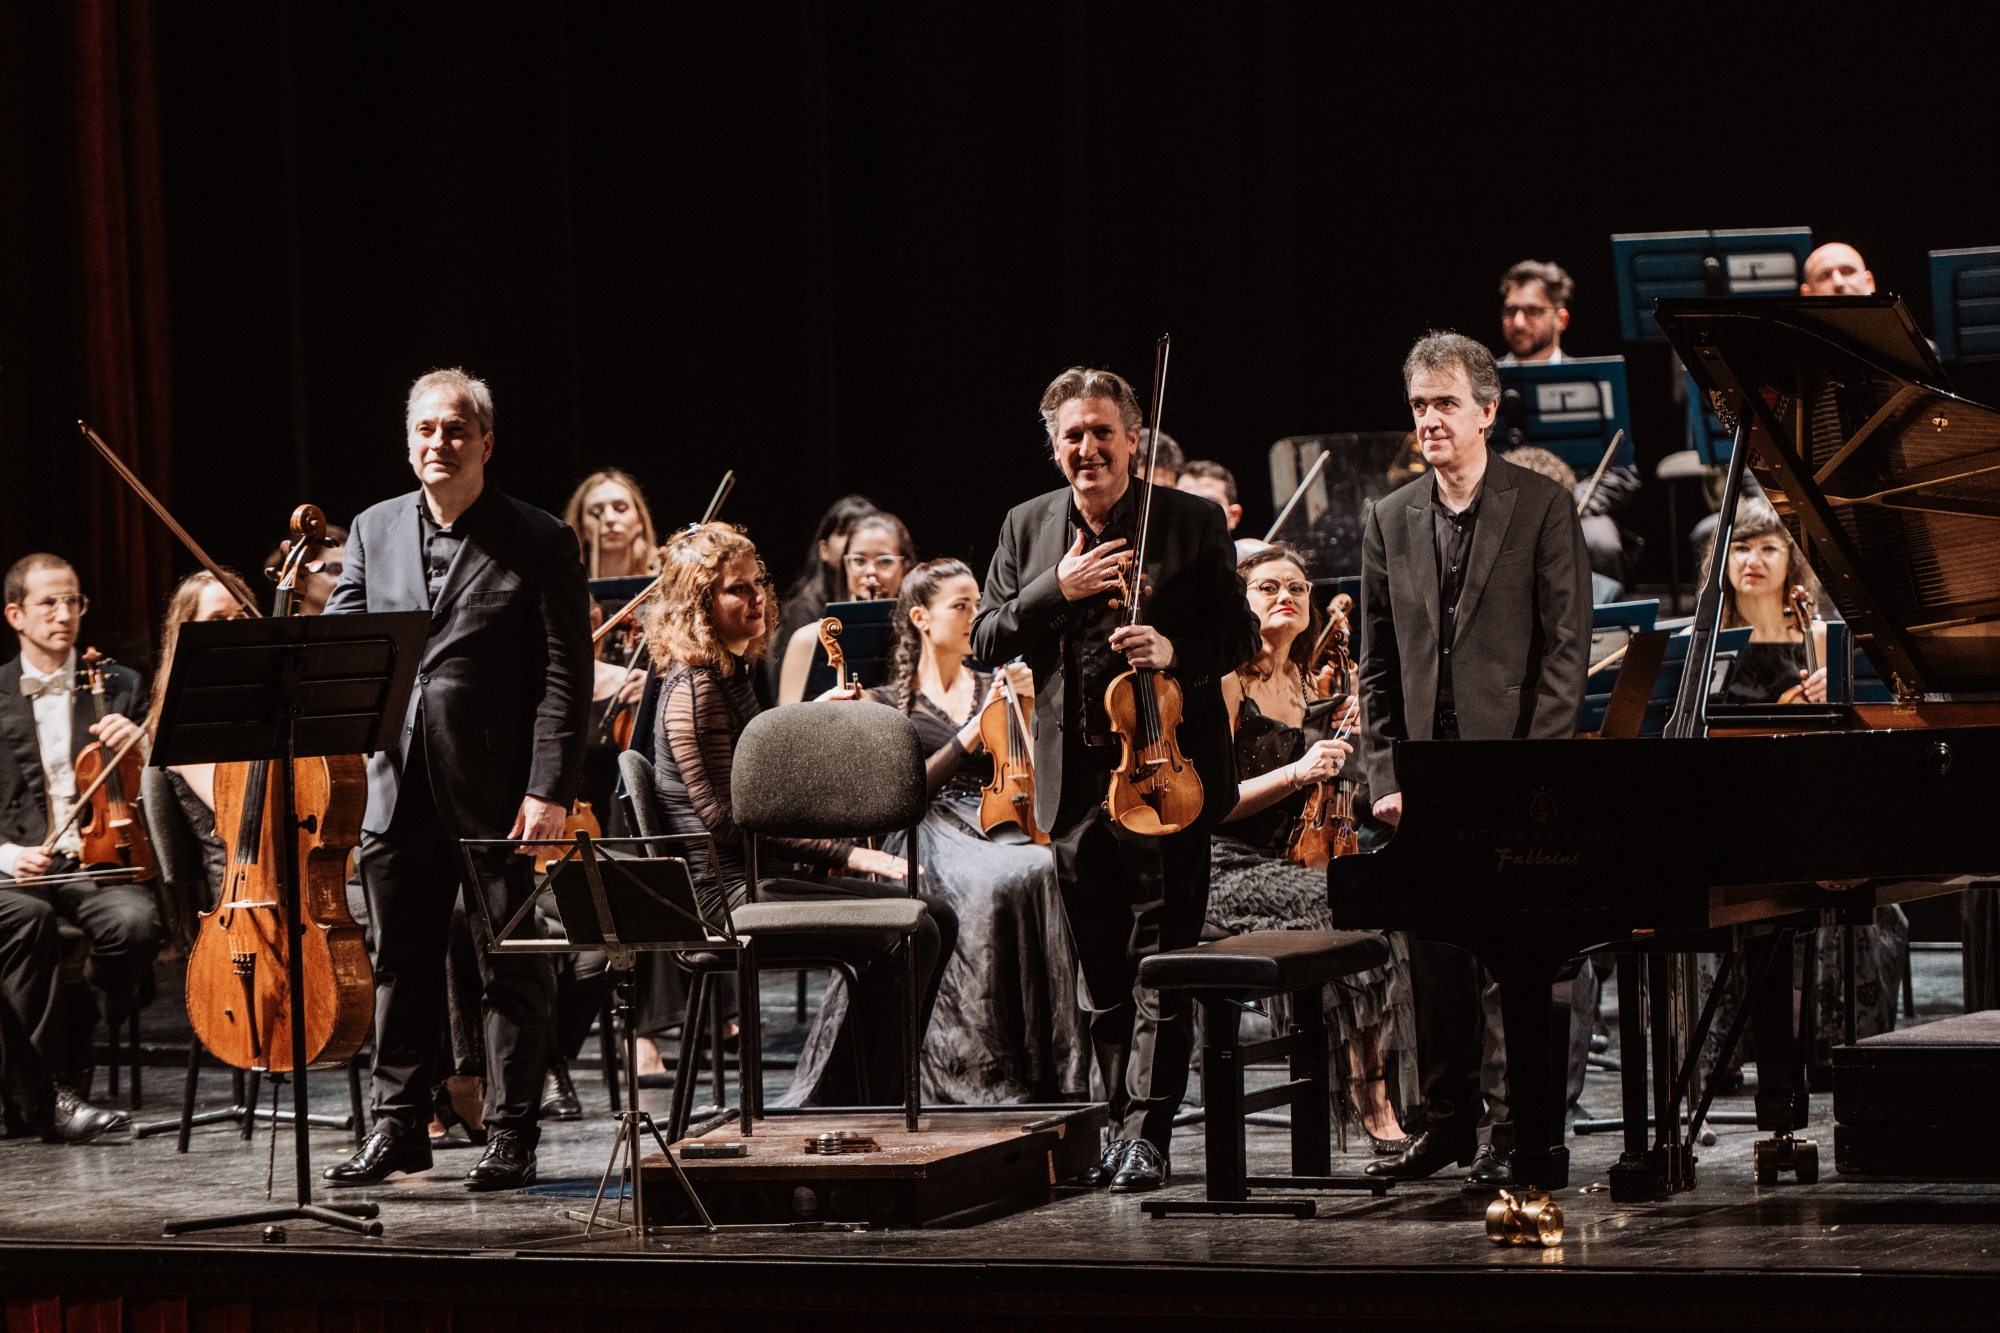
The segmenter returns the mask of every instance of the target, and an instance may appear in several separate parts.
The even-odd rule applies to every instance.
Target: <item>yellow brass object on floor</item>
[[[1485,1224],[1488,1237],[1497,1244],[1534,1245],[1551,1248],[1562,1244],[1564,1229],[1562,1209],[1544,1190],[1530,1187],[1517,1193],[1502,1189],[1486,1211]]]

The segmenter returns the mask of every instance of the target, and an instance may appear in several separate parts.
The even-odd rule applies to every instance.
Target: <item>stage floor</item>
[[[1572,1137],[1572,1186],[1556,1193],[1566,1215],[1566,1243],[1550,1251],[1498,1248],[1483,1235],[1484,1197],[1462,1195],[1457,1171],[1398,1187],[1387,1197],[1322,1195],[1316,1219],[1147,1218],[1134,1198],[1060,1187],[920,1228],[861,1232],[680,1234],[541,1250],[535,1243],[580,1229],[563,1216],[596,1187],[613,1134],[601,1079],[579,1077],[589,1117],[545,1128],[537,1188],[513,1194],[469,1194],[458,1181],[477,1150],[446,1148],[429,1174],[320,1197],[379,1203],[386,1235],[372,1240],[312,1224],[291,1224],[285,1245],[264,1245],[254,1227],[162,1240],[160,1224],[173,1218],[262,1207],[271,1141],[264,1124],[247,1144],[227,1125],[197,1129],[190,1154],[176,1154],[172,1134],[136,1141],[124,1134],[82,1147],[0,1142],[0,1273],[9,1292],[144,1272],[153,1284],[227,1267],[240,1280],[261,1272],[279,1289],[330,1300],[355,1281],[395,1284],[416,1258],[433,1281],[473,1260],[511,1257],[583,1291],[615,1271],[569,1260],[617,1260],[615,1288],[634,1294],[661,1285],[754,1293],[760,1303],[851,1301],[946,1302],[938,1309],[1079,1312],[1105,1300],[1129,1315],[1156,1304],[1163,1315],[1295,1316],[1344,1308],[1350,1316],[1472,1318],[1492,1300],[1536,1302],[1545,1323],[1617,1308],[1648,1324],[1683,1309],[1723,1323],[1786,1321],[1815,1309],[1811,1322],[1990,1322],[2000,1283],[2000,1184],[1854,1181],[1831,1170],[1830,1097],[1815,1097],[1812,1134],[1822,1144],[1822,1183],[1758,1187],[1749,1169],[1754,1127],[1716,1126],[1717,1143],[1700,1151],[1699,1188],[1666,1202],[1618,1206],[1599,1188],[1622,1145],[1618,1133]],[[1200,1197],[1203,1150],[1198,1126],[1177,1133],[1169,1197]],[[1283,1130],[1251,1129],[1252,1172],[1281,1174],[1288,1164]],[[313,1079],[315,1111],[346,1114],[345,1078],[324,1074]],[[1615,1115],[1617,1075],[1592,1071],[1583,1105]],[[352,1134],[314,1130],[315,1170],[351,1152]],[[279,1136],[273,1195],[283,1204],[293,1192],[290,1131]],[[149,1070],[154,1115],[178,1089],[178,1071]],[[217,1070],[203,1076],[207,1105],[226,1097],[228,1076]],[[1368,1158],[1350,1151],[1334,1168],[1356,1173]],[[1719,1099],[1718,1110],[1748,1111],[1748,1096]],[[1924,994],[1925,1018],[1956,1008]],[[646,1091],[645,1103],[664,1114],[666,1092]]]

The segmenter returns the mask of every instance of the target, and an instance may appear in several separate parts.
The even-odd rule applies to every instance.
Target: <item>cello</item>
[[[1120,739],[1120,758],[1110,777],[1104,804],[1108,813],[1131,833],[1159,837],[1179,831],[1200,816],[1206,798],[1199,776],[1177,744],[1177,731],[1182,718],[1183,696],[1174,677],[1152,668],[1129,668],[1106,685],[1105,708],[1113,731]],[[1121,570],[1118,581],[1125,626],[1137,626],[1143,619],[1144,575],[1154,488],[1148,481],[1141,502],[1129,584]],[[1147,477],[1157,468],[1161,414],[1170,342],[1164,334],[1157,343]]]
[[[145,759],[135,747],[127,747],[115,761],[103,741],[95,741],[78,754],[74,766],[78,786],[91,791],[87,810],[79,816],[78,833],[82,841],[81,865],[87,870],[128,870],[135,881],[151,880],[158,874],[154,852],[126,793],[139,790]],[[82,655],[83,675],[91,694],[96,722],[102,723],[108,713],[105,697],[105,668],[113,662],[92,646]]]
[[[996,842],[1012,837],[1005,831],[1015,828],[1030,844],[1047,845],[1051,837],[1037,825],[1034,813],[1035,778],[1028,724],[1020,702],[1003,669],[996,674],[1000,689],[982,711],[980,725],[981,741],[994,762],[992,781],[982,790],[980,817],[982,832]]]
[[[373,1024],[374,979],[360,928],[349,915],[345,889],[349,854],[358,840],[366,799],[364,759],[358,755],[336,755],[293,760],[299,876],[300,932],[303,994],[291,995],[285,946],[289,933],[281,882],[283,820],[269,760],[217,765],[214,780],[216,828],[228,855],[225,881],[215,909],[202,914],[187,969],[186,999],[193,1031],[210,1053],[234,1067],[271,1072],[342,1065],[355,1054]],[[305,504],[292,514],[293,543],[279,571],[275,615],[290,615],[297,578],[307,552],[324,538],[324,517],[317,508]],[[292,1046],[292,1006],[304,1007],[305,1050]]]

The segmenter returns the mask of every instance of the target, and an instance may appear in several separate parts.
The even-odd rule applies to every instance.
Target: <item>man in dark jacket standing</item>
[[[1221,509],[1204,498],[1155,485],[1145,575],[1144,623],[1127,627],[1114,604],[1120,567],[1131,560],[1145,484],[1130,474],[1140,435],[1140,408],[1130,385],[1115,374],[1077,367],[1058,377],[1043,394],[1041,410],[1056,462],[1069,485],[1014,508],[1004,525],[972,632],[974,652],[991,664],[1024,655],[1036,678],[1035,720],[1036,820],[1052,837],[1060,890],[1091,999],[1096,1065],[1111,1107],[1113,1143],[1090,1178],[1123,1193],[1155,1189],[1166,1179],[1172,1120],[1185,1089],[1191,1051],[1191,1016],[1185,995],[1163,994],[1146,1094],[1134,1097],[1126,1087],[1136,1008],[1132,994],[1140,954],[1192,946],[1199,940],[1209,885],[1208,830],[1236,804],[1235,769],[1220,679],[1254,654],[1259,641]],[[1107,686],[1129,667],[1156,669],[1175,678],[1185,701],[1177,741],[1203,783],[1205,802],[1200,819],[1173,834],[1147,838],[1124,830],[1104,809],[1108,779],[1121,753],[1103,705]],[[1157,857],[1160,888],[1149,887],[1145,867]]]
[[[514,1188],[531,1182],[555,977],[546,957],[489,957],[487,919],[505,923],[531,892],[529,861],[510,854],[482,858],[478,884],[465,884],[459,839],[559,838],[579,781],[592,679],[586,588],[577,538],[558,518],[503,495],[483,474],[494,445],[492,400],[486,384],[455,369],[426,374],[413,385],[406,410],[410,460],[422,489],[365,510],[352,524],[342,575],[325,613],[430,611],[432,626],[399,748],[371,756],[360,863],[373,915],[377,978],[373,1132],[350,1160],[325,1172],[335,1183],[360,1184],[433,1165],[427,1134],[433,1055],[445,1005],[444,968],[453,905],[461,889],[485,896],[486,912],[467,902],[483,983],[481,1006],[488,1059],[486,1101],[487,1149],[466,1180],[475,1189]]]
[[[1484,346],[1455,333],[1432,333],[1415,344],[1403,368],[1407,394],[1428,472],[1372,505],[1364,523],[1362,595],[1364,651],[1360,674],[1365,756],[1376,818],[1395,825],[1404,811],[1392,751],[1397,740],[1551,738],[1574,736],[1584,685],[1592,624],[1590,566],[1572,495],[1558,484],[1489,453],[1486,439],[1501,391],[1495,362]],[[1465,950],[1420,939],[1411,949],[1421,1072],[1427,1109],[1425,1126],[1404,1153],[1368,1166],[1370,1175],[1425,1177],[1453,1161],[1473,1162],[1476,1186],[1509,1184],[1505,1146],[1478,1142],[1481,1095],[1504,1120],[1504,1069],[1489,1069],[1482,1088],[1481,967]]]

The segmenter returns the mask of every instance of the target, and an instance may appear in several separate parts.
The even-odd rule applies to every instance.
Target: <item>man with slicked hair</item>
[[[1358,682],[1364,717],[1363,748],[1376,817],[1394,826],[1404,814],[1393,754],[1398,741],[1569,737],[1575,734],[1592,628],[1590,565],[1572,498],[1563,486],[1489,452],[1486,441],[1500,394],[1499,371],[1485,346],[1454,333],[1431,333],[1413,346],[1404,368],[1406,394],[1428,471],[1370,506],[1364,519],[1362,584],[1363,654]],[[1369,1165],[1368,1174],[1407,1178],[1428,1176],[1454,1161],[1473,1166],[1473,1188],[1510,1184],[1505,1136],[1492,1133],[1504,1116],[1504,1068],[1482,1070],[1482,968],[1470,953],[1452,946],[1418,939],[1411,950],[1426,1121],[1404,1153]],[[1492,1102],[1492,1119],[1480,1125],[1481,1101]]]
[[[1156,1189],[1166,1180],[1172,1124],[1190,1071],[1192,1013],[1185,992],[1161,992],[1149,1068],[1129,1078],[1138,1014],[1133,992],[1140,955],[1199,943],[1209,884],[1209,828],[1235,807],[1236,779],[1221,678],[1254,655],[1259,639],[1220,506],[1154,481],[1145,575],[1144,624],[1125,626],[1116,603],[1119,570],[1129,563],[1146,482],[1132,474],[1141,435],[1139,403],[1129,384],[1114,373],[1075,367],[1055,378],[1042,396],[1041,413],[1055,461],[1068,485],[1014,508],[1005,522],[972,632],[974,652],[987,663],[1025,656],[1039,686],[1035,701],[1036,820],[1052,837],[1060,891],[1090,997],[1096,1069],[1111,1110],[1113,1142],[1086,1180],[1124,1193]],[[1129,667],[1154,668],[1178,682],[1185,702],[1177,741],[1204,785],[1205,805],[1192,825],[1163,837],[1126,831],[1104,811],[1107,782],[1121,755],[1104,706],[1106,687]]]

